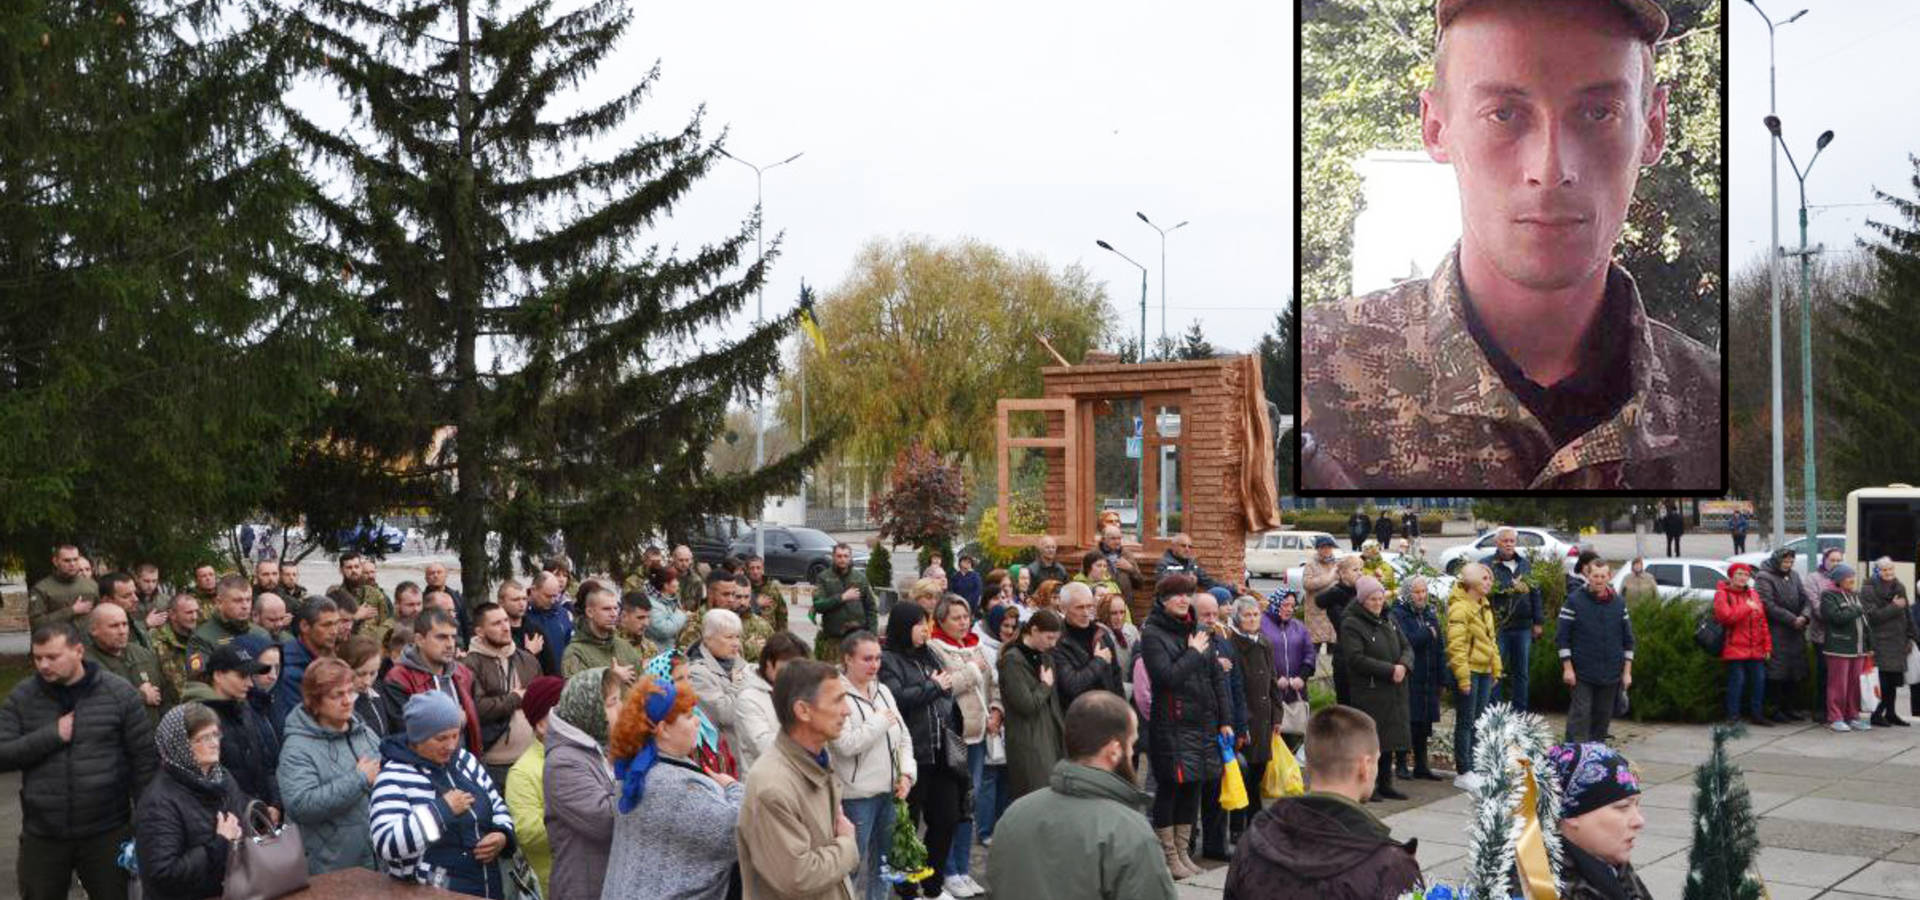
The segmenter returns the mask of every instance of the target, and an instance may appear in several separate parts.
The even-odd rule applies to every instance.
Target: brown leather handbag
[[[251,801],[242,819],[242,837],[228,853],[228,866],[222,894],[223,900],[273,900],[306,888],[309,880],[307,860],[298,826],[287,821],[275,828],[265,805],[259,801]]]

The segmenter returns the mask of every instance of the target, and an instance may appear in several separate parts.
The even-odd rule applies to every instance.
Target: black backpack
[[[1725,628],[1715,619],[1711,606],[1702,613],[1694,634],[1694,640],[1703,649],[1717,658],[1721,655],[1726,637]]]

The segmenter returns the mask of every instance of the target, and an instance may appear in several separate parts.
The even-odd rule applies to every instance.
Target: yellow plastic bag
[[[1229,739],[1222,734],[1219,739],[1223,754],[1223,767],[1219,800],[1221,810],[1233,811],[1245,808],[1251,804],[1249,799],[1237,756]]]
[[[1274,799],[1304,794],[1304,779],[1302,769],[1294,755],[1280,736],[1272,736],[1272,749],[1270,761],[1263,775],[1261,789],[1263,798]]]

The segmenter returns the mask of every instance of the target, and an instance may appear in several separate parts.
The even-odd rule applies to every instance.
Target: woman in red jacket
[[[1752,586],[1752,567],[1745,563],[1734,563],[1729,570],[1729,580],[1718,583],[1713,608],[1715,618],[1726,630],[1721,657],[1727,668],[1726,712],[1728,721],[1739,720],[1742,695],[1747,694],[1749,722],[1758,727],[1772,727],[1773,723],[1763,716],[1765,665],[1771,654],[1771,637],[1763,603]]]

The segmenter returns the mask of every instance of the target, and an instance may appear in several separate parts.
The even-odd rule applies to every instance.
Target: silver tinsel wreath
[[[1560,874],[1563,864],[1562,847],[1558,832],[1560,801],[1558,784],[1546,754],[1552,744],[1550,728],[1541,717],[1516,710],[1504,703],[1490,706],[1475,725],[1475,773],[1481,781],[1472,794],[1474,801],[1468,833],[1468,868],[1463,896],[1469,900],[1505,900],[1513,896],[1516,849],[1522,832],[1522,821],[1514,812],[1520,800],[1523,759],[1528,761],[1535,775],[1536,817],[1540,825],[1556,889],[1560,887]]]

